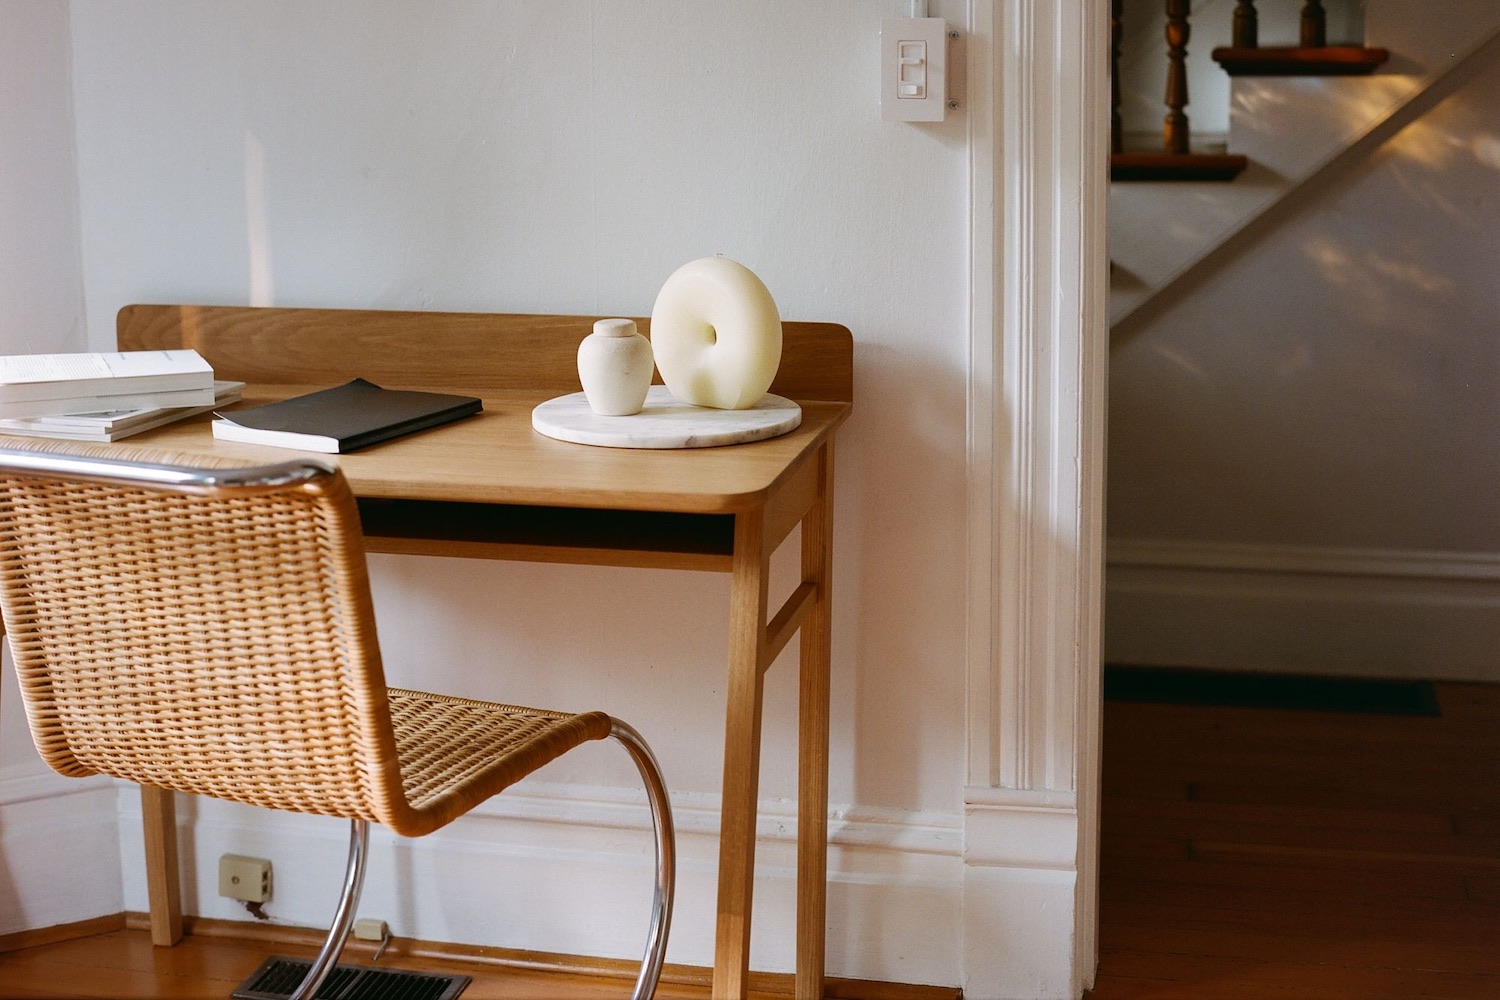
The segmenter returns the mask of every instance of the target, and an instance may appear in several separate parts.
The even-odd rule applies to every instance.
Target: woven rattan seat
[[[388,690],[404,793],[417,819],[436,828],[490,797],[478,791],[495,785],[505,787],[581,743],[608,737],[612,723],[610,717],[599,712],[575,715],[468,700],[399,689]]]
[[[660,974],[671,910],[673,843],[665,790],[650,750],[629,726],[601,712],[573,714],[386,687],[380,658],[356,503],[339,470],[314,459],[253,468],[134,449],[0,439],[0,601],[31,730],[42,759],[65,776],[104,774],[156,787],[270,808],[351,820],[350,874],[329,941],[296,996],[311,996],[341,950],[357,904],[369,820],[409,837],[431,833],[577,745],[611,736],[624,745],[642,772],[656,829],[658,880],[651,929],[636,995],[650,995]]]

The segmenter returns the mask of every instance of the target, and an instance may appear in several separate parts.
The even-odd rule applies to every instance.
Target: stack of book
[[[193,349],[112,353],[54,354],[0,356],[0,433],[97,441],[112,441],[237,400],[245,385],[241,382],[215,381],[211,366]]]
[[[245,383],[241,381],[214,381],[214,403],[204,406],[174,407],[140,407],[87,413],[15,418],[0,418],[0,434],[100,442],[110,442],[182,419],[210,411],[241,399]]]

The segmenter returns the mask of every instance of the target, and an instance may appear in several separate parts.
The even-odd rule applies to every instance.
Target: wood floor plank
[[[1163,963],[1170,961],[1174,981],[1183,992],[1175,995],[1218,999],[1226,994],[1225,985],[1271,987],[1282,991],[1281,996],[1323,1000],[1334,997],[1400,1000],[1427,997],[1449,1000],[1495,1000],[1495,977],[1490,974],[1469,974],[1429,969],[1404,969],[1365,964],[1342,964],[1321,961],[1317,951],[1310,950],[1272,959],[1247,959],[1177,953],[1119,952],[1110,955],[1113,976],[1162,978]],[[1095,993],[1089,1000],[1106,1000]]]
[[[0,951],[0,999],[68,997],[77,1000],[194,1000],[226,997],[270,955],[310,959],[318,949],[306,943],[320,935],[294,928],[219,921],[188,920],[188,934],[174,948],[153,947],[146,922],[132,914],[125,929],[64,940]],[[498,949],[472,949],[396,938],[378,964],[368,942],[351,941],[342,958],[345,963],[472,977],[461,1000],[623,1000],[632,994],[634,963],[596,962],[518,952],[502,961]],[[830,978],[825,985],[829,1000],[960,1000],[957,988]],[[709,1000],[712,970],[670,965],[655,995],[662,1000]],[[784,1000],[792,994],[791,976],[751,973],[749,1000]],[[578,968],[618,965],[629,974],[603,975],[580,972]],[[523,954],[539,968],[514,964]]]
[[[1500,998],[1500,685],[1438,684],[1438,716],[1384,716],[1241,708],[1105,703],[1101,841],[1100,967],[1090,1000],[1403,1000],[1420,997],[1460,1000]]]
[[[1120,834],[1188,840],[1195,856],[1205,856],[1211,848],[1226,845],[1243,845],[1246,849],[1295,850],[1311,855],[1324,854],[1337,859],[1362,855],[1399,856],[1415,859],[1441,859],[1468,860],[1479,865],[1500,863],[1500,837],[1456,835],[1450,829],[1436,832],[1341,826],[1328,827],[1278,823],[1224,822],[1190,817],[1158,818],[1120,817],[1113,822]]]
[[[1383,912],[1399,906],[1402,912],[1440,916],[1454,913],[1465,919],[1490,919],[1495,900],[1482,898],[1473,879],[1452,871],[1431,873],[1393,872],[1372,879],[1363,871],[1321,871],[1313,878],[1306,871],[1228,863],[1193,861],[1176,864],[1144,861],[1133,865],[1131,871],[1115,874],[1101,886],[1101,898],[1108,903],[1158,901],[1184,906],[1201,905],[1206,897],[1216,906],[1258,910],[1269,913],[1313,911],[1340,914],[1347,912]]]
[[[1408,968],[1436,968],[1461,973],[1490,974],[1496,971],[1495,942],[1491,928],[1458,921],[1430,922],[1411,918],[1392,920],[1386,915],[1360,917],[1346,912],[1336,921],[1326,921],[1321,914],[1278,914],[1274,920],[1254,911],[1237,912],[1138,905],[1120,911],[1133,919],[1116,923],[1104,952],[1163,950],[1162,937],[1154,925],[1171,920],[1174,930],[1167,950],[1204,956],[1217,955],[1272,961],[1299,953],[1317,954],[1320,962],[1351,965],[1370,964]]]
[[[1110,828],[1123,831],[1154,822],[1217,823],[1238,823],[1253,826],[1275,826],[1357,831],[1376,830],[1449,835],[1457,833],[1452,816],[1445,810],[1399,810],[1368,808],[1345,808],[1307,803],[1267,804],[1190,799],[1165,799],[1161,797],[1106,795],[1104,804]],[[1477,826],[1469,836],[1488,836],[1489,832]]]

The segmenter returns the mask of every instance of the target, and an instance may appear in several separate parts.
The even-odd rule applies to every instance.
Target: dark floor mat
[[[1274,708],[1350,713],[1437,716],[1439,712],[1433,685],[1420,681],[1363,679],[1106,665],[1103,676],[1104,700],[1214,706]]]

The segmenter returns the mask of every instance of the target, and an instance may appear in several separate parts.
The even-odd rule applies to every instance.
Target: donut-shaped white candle
[[[764,283],[745,266],[721,256],[693,260],[676,270],[662,286],[652,310],[650,334],[657,370],[673,397],[682,402],[721,409],[744,409],[754,406],[767,392],[779,368],[782,346],[782,328],[777,307]]]

